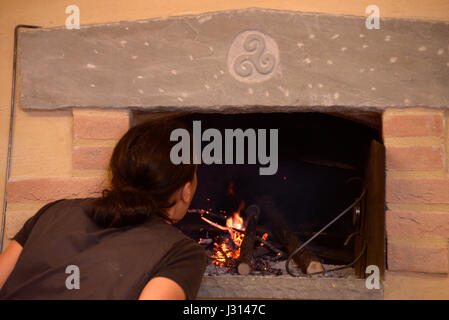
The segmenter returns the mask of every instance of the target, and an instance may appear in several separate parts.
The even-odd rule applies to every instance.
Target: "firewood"
[[[242,275],[248,275],[251,271],[251,266],[253,254],[256,238],[256,231],[258,220],[258,214],[249,214],[247,218],[247,223],[245,235],[242,242],[240,249],[240,255],[238,261],[238,265],[237,269],[238,273]]]
[[[300,247],[302,243],[289,226],[282,213],[277,208],[275,203],[271,197],[267,196],[263,196],[257,200],[257,204],[260,206],[261,212],[267,220],[265,224],[271,226],[271,233],[279,243],[281,243],[289,255],[299,247]],[[293,260],[301,270],[303,273],[307,273],[307,268],[312,261],[320,262],[318,258],[313,252],[306,248],[305,248],[293,257]]]

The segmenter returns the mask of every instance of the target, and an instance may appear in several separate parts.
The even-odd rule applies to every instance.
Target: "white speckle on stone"
[[[248,92],[249,94],[253,94],[254,92],[255,91],[251,88],[248,88]]]
[[[125,27],[125,30],[129,30],[129,27]]]
[[[365,70],[365,68],[362,68],[358,71],[361,73],[363,73]]]
[[[86,64],[86,68],[91,69],[95,69],[96,67],[96,65],[92,64]]]
[[[347,50],[347,47],[343,47],[342,46],[341,51],[343,51],[343,52]]]
[[[145,92],[141,89],[140,89],[137,91],[141,94],[143,94]]]
[[[397,57],[391,57],[390,59],[390,63],[396,63],[398,59]]]
[[[268,96],[270,95],[269,92],[270,91],[265,91],[265,96],[269,97]]]
[[[333,39],[333,40],[338,38],[339,36],[339,34],[336,34],[332,36],[331,39]]]
[[[212,46],[209,46],[210,53],[211,52],[215,51],[214,50]]]
[[[218,75],[216,74],[214,74],[214,78],[217,79],[218,79]]]
[[[95,49],[93,50],[95,54],[96,54],[100,53]]]
[[[212,19],[212,15],[207,15],[209,16],[206,16],[198,18],[198,23],[201,24],[207,21]]]
[[[372,92],[373,91],[376,91],[376,88],[375,87],[371,87]]]
[[[206,84],[204,86],[206,89],[210,89],[210,86]]]
[[[319,88],[323,88],[323,84],[322,83],[318,83],[318,86]]]
[[[297,45],[300,49],[301,48],[305,45],[302,43],[298,42]]]
[[[181,103],[183,100],[183,98],[179,97],[177,98]]]
[[[121,40],[120,43],[120,44],[123,48],[127,43],[127,41],[125,40]]]
[[[367,44],[363,44],[362,47],[364,49],[368,48],[368,45]]]
[[[442,55],[444,53],[444,49],[443,48],[439,48],[441,49],[438,49],[437,53],[438,55]]]
[[[131,58],[134,60],[135,60],[139,57],[137,55],[133,55]]]
[[[193,61],[193,59],[194,59],[192,55],[190,55],[188,56],[191,61]]]
[[[222,70],[220,70],[220,74],[223,75],[224,75],[224,71]]]
[[[327,62],[325,62],[329,65],[332,65],[333,63],[333,61],[331,60],[327,60]]]
[[[308,88],[313,88],[313,86],[310,82],[308,85]]]
[[[136,77],[139,79],[143,79],[144,77],[140,75]]]
[[[335,93],[334,93],[333,97],[334,95],[334,99],[338,99],[340,96],[341,95],[337,92]]]
[[[149,42],[145,41],[147,42],[144,42],[145,47],[146,46],[149,46],[150,45]]]
[[[173,75],[177,75],[177,71],[173,69],[172,71],[171,69],[171,72]]]
[[[359,36],[360,38],[364,38],[366,36],[364,34],[360,34]]]
[[[91,87],[93,88],[97,86],[94,84],[90,84],[90,88]]]
[[[405,98],[404,101],[404,103],[408,104],[410,101],[408,98]]]
[[[375,72],[375,68],[370,68],[369,71],[373,72],[374,70]]]
[[[390,35],[386,35],[385,37],[385,41],[388,42],[391,40],[391,36]]]
[[[283,86],[278,86],[278,88],[282,93],[283,91],[284,96],[288,97],[289,95],[289,90],[282,87]]]
[[[427,50],[428,49],[424,46],[422,46],[417,49],[422,52],[423,52]]]
[[[304,58],[304,62],[305,62],[309,64],[311,63],[311,59],[310,58],[306,58],[305,60]]]
[[[158,88],[158,91],[162,93],[166,91],[165,90],[161,88]]]
[[[310,34],[309,37],[309,39],[314,39],[315,37],[315,35],[314,34]]]

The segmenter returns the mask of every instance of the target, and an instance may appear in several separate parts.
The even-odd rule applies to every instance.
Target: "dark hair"
[[[184,164],[174,165],[170,159],[171,147],[177,143],[169,140],[172,130],[179,128],[187,129],[183,123],[175,120],[160,120],[146,122],[131,128],[119,141],[115,147],[109,163],[110,187],[102,191],[102,196],[94,201],[91,216],[95,223],[103,228],[112,227],[121,227],[143,223],[154,214],[158,215],[171,222],[167,216],[165,210],[171,207],[176,203],[170,201],[171,195],[186,183],[193,180],[196,168],[194,164]]]

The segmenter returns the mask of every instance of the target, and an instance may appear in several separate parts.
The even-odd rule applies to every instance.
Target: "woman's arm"
[[[12,240],[9,245],[0,255],[0,291],[4,284],[13,270],[20,255],[23,249],[21,245],[16,241]]]
[[[142,291],[139,297],[139,300],[186,300],[186,295],[183,289],[174,281],[168,278],[162,277],[155,277],[149,281]]]

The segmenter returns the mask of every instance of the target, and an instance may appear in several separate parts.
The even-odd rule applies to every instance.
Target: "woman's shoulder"
[[[164,222],[162,218],[154,217],[147,222],[143,224],[136,229],[139,229],[141,234],[146,234],[146,237],[152,240],[159,239],[158,243],[165,246],[166,250],[173,251],[173,250],[178,251],[187,251],[194,252],[198,254],[203,254],[204,250],[199,244],[190,237],[184,233],[177,227],[174,225]]]
[[[167,223],[161,217],[157,216],[153,216],[146,222],[141,225],[141,229],[151,229],[152,233],[157,232],[163,235],[164,238],[171,237],[169,238],[173,239],[175,243],[179,241],[183,243],[197,244],[194,240],[181,231],[179,228],[172,224]]]
[[[96,198],[63,198],[55,200],[49,202],[40,209],[43,210],[51,208],[56,209],[60,209],[61,207],[65,207],[82,208],[89,207]]]

